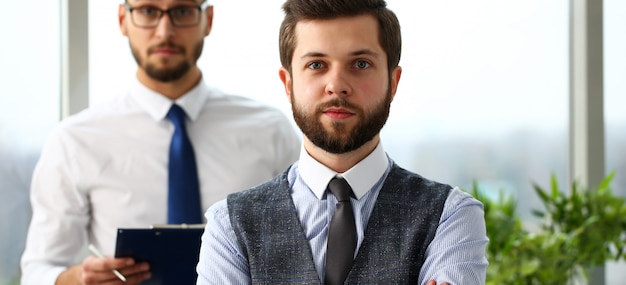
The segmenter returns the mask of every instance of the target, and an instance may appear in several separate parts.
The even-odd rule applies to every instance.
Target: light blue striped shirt
[[[364,238],[364,232],[379,192],[393,164],[380,143],[370,155],[346,172],[339,174],[316,161],[303,148],[300,154],[300,159],[289,169],[288,178],[291,188],[291,195],[306,236],[310,244],[314,261],[320,280],[324,280],[327,235],[329,223],[336,207],[336,198],[326,190],[328,182],[335,176],[343,176],[353,189],[354,195],[351,199],[355,217],[357,234],[357,252]],[[458,285],[484,284],[487,264],[485,253],[487,241],[482,204],[471,196],[455,187],[446,200],[435,237],[427,249],[425,262],[421,270],[418,283],[423,284],[430,280]],[[198,284],[251,284],[248,261],[244,256],[231,226],[226,200],[221,200],[206,211],[207,225],[203,235],[198,267]]]

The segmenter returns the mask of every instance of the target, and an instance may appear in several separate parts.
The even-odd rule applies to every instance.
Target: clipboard
[[[151,228],[119,228],[117,233],[115,257],[132,257],[138,262],[146,262],[150,264],[151,279],[144,281],[143,285],[167,285],[171,284],[190,285],[196,284],[197,277],[196,266],[198,262],[201,243],[201,237],[204,230],[204,225],[164,225]]]

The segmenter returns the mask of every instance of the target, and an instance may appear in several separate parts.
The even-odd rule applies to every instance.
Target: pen
[[[103,258],[104,256],[93,244],[89,244],[88,247],[89,251],[93,253],[94,255],[98,257]],[[124,282],[126,282],[126,278],[116,269],[113,269],[112,271],[118,278]]]

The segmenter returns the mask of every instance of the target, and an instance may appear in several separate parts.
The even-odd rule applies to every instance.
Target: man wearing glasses
[[[202,52],[204,39],[212,31],[213,7],[205,0],[129,0],[119,7],[119,23],[122,34],[128,37],[130,48],[138,66],[136,78],[127,92],[108,104],[86,110],[62,122],[52,134],[45,146],[33,176],[31,195],[33,214],[22,262],[22,284],[121,284],[120,273],[126,280],[126,284],[137,284],[151,277],[149,264],[139,263],[127,258],[113,258],[117,229],[145,227],[156,224],[177,223],[204,223],[202,214],[210,205],[231,193],[254,186],[283,172],[299,156],[300,139],[286,117],[278,110],[238,96],[226,95],[207,85],[196,63]],[[193,213],[178,220],[173,202],[178,200],[173,181],[184,182],[183,190],[198,188],[190,200],[182,200],[182,209]],[[173,154],[175,137],[185,148],[185,162],[177,165],[179,157]],[[87,244],[92,244],[107,257],[84,257]],[[194,162],[192,171],[187,168],[189,156]]]

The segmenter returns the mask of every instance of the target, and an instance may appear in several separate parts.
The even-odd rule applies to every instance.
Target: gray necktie
[[[338,200],[337,207],[330,222],[327,247],[325,280],[324,281],[325,285],[343,284],[352,267],[355,249],[357,240],[356,235],[356,229],[353,211],[350,200],[352,189],[343,178],[333,178],[330,182],[328,187]]]

